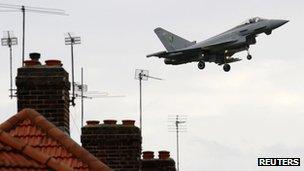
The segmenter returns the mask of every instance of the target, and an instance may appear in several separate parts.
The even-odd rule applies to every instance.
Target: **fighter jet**
[[[210,38],[204,41],[196,43],[196,41],[189,41],[170,32],[160,27],[155,29],[154,31],[166,49],[168,51],[163,51],[147,55],[149,57],[156,56],[154,57],[164,58],[164,64],[175,65],[183,64],[191,62],[198,62],[198,69],[205,69],[205,62],[213,62],[219,65],[223,65],[223,70],[226,72],[230,71],[230,67],[229,63],[240,61],[241,59],[232,57],[235,53],[246,50],[247,52],[247,59],[251,61],[252,57],[249,52],[249,47],[256,43],[256,38],[258,34],[265,33],[266,35],[270,35],[274,29],[279,27],[288,22],[288,20],[262,19],[264,18],[255,17],[250,19],[231,29],[220,34]]]

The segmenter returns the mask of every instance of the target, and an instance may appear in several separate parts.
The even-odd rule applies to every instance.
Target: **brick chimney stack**
[[[136,171],[140,170],[141,143],[141,136],[140,131],[138,127],[134,126],[134,120],[123,120],[121,124],[116,124],[117,120],[104,120],[104,124],[99,124],[99,121],[87,121],[87,125],[82,128],[81,142],[83,147],[100,160],[106,164],[111,168],[116,171]]]
[[[141,171],[176,171],[175,162],[171,157],[170,159],[170,152],[168,151],[159,151],[158,154],[158,159],[156,158],[154,158],[154,152],[152,151],[144,151],[143,153],[143,157],[141,161]]]
[[[25,108],[31,108],[36,110],[44,116],[48,120],[58,127],[60,129],[68,134],[70,133],[69,126],[69,94],[70,84],[68,74],[62,67],[61,61],[57,60],[47,60],[45,65],[41,65],[39,61],[40,57],[40,53],[30,53],[30,58],[32,59],[24,61],[25,67],[18,68],[16,80],[17,92],[17,101],[18,111],[19,111]]]

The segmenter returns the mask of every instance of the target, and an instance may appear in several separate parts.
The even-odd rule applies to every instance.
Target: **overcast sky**
[[[149,69],[151,76],[161,77],[165,81],[150,80],[143,83],[143,150],[169,150],[175,159],[175,134],[168,131],[167,124],[168,115],[187,115],[187,132],[180,135],[180,170],[245,171],[296,171],[303,170],[303,166],[286,168],[257,167],[257,157],[302,157],[304,153],[304,137],[302,131],[304,127],[303,98],[304,94],[303,67],[304,61],[302,53],[303,48],[304,12],[304,2],[300,0],[279,1],[275,0],[241,0],[219,1],[189,0],[185,1],[171,0],[113,0],[107,1],[93,0],[89,1],[51,0],[38,1],[30,0],[8,0],[0,2],[13,4],[64,9],[70,16],[45,15],[33,13],[26,13],[26,56],[31,52],[41,52],[43,61],[49,59],[61,59],[65,69],[70,73],[70,48],[64,45],[64,33],[71,32],[82,38],[82,44],[75,46],[76,80],[80,82],[80,68],[85,67],[84,79],[90,91],[105,91],[115,95],[125,95],[125,98],[108,98],[85,100],[85,120],[92,119],[102,120],[107,119],[139,119],[139,92],[138,81],[134,79],[135,68]],[[225,31],[247,19],[256,16],[277,19],[286,19],[291,21],[268,36],[262,34],[257,39],[257,44],[251,47],[252,61],[246,60],[246,52],[239,53],[234,56],[245,59],[231,65],[231,72],[225,73],[220,66],[208,62],[204,71],[198,70],[196,62],[178,66],[167,66],[158,58],[146,58],[145,55],[158,51],[165,50],[152,29],[160,26],[187,39],[200,41]],[[0,123],[16,113],[16,99],[9,100],[9,64],[8,49],[4,46],[0,50],[1,61],[0,74]],[[21,43],[22,13],[6,13],[0,12],[0,31],[13,30]],[[70,107],[72,137],[79,143],[80,111],[80,100],[75,108]],[[21,47],[20,43],[14,49],[14,72],[21,64]]]

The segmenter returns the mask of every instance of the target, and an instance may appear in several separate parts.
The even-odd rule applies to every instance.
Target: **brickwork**
[[[63,131],[69,134],[69,95],[70,83],[68,79],[68,73],[59,65],[41,65],[40,62],[35,64],[27,65],[24,67],[18,68],[18,71],[16,79],[17,93],[17,101],[18,111],[19,111],[25,108],[30,108],[34,109],[43,115],[47,119]],[[30,63],[34,59],[25,62]]]
[[[141,161],[141,171],[176,171],[175,162],[172,158],[170,158],[169,152],[165,151],[160,151],[159,153],[159,157],[158,159],[154,158],[154,156],[153,152],[149,151],[145,151],[144,153],[143,151],[143,158]]]
[[[105,124],[98,124],[98,122],[86,122],[89,124],[82,128],[81,142],[83,147],[112,169],[116,171],[138,171],[140,168],[141,144],[141,136],[139,128],[133,125],[128,122],[123,125],[117,124],[108,120]]]
[[[141,171],[176,171],[175,165],[175,161],[173,159],[163,160],[157,159],[154,159],[150,160],[142,160],[142,166]]]

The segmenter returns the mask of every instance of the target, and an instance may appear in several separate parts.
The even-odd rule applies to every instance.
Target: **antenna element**
[[[22,40],[22,66],[24,66],[25,42],[25,13],[27,12],[40,13],[45,14],[62,15],[67,15],[64,10],[57,9],[51,8],[47,8],[33,7],[21,5],[16,5],[0,3],[0,8],[10,9],[12,10],[6,10],[0,11],[1,12],[17,12],[21,11],[22,13],[22,34],[23,32]]]
[[[10,94],[9,96],[12,100],[13,96],[13,86],[12,69],[12,46],[17,45],[18,41],[16,36],[15,38],[12,31],[6,31],[4,32],[4,36],[1,40],[1,45],[3,46],[7,46],[9,48],[10,60],[10,90],[9,88]]]
[[[83,127],[84,119],[84,99],[102,98],[108,98],[115,97],[113,98],[120,97],[126,97],[123,95],[109,95],[109,93],[105,92],[92,91],[88,91],[88,85],[84,84],[83,77],[83,67],[81,67],[81,83],[75,83],[75,90],[76,92],[80,92],[80,94],[75,93],[76,97],[80,97],[81,101],[81,127]]]
[[[80,37],[71,36],[73,35],[71,33],[67,33],[67,36],[65,38],[65,45],[69,45],[71,48],[71,58],[72,74],[72,97],[71,102],[73,107],[74,106],[76,105],[75,102],[75,90],[74,73],[74,63],[73,46],[76,44],[80,44],[81,42],[81,41]]]
[[[184,115],[169,115],[168,120],[169,123],[168,128],[170,132],[176,132],[176,146],[177,153],[176,151],[177,161],[177,171],[179,171],[179,133],[182,132],[186,132],[186,125],[187,117]]]
[[[139,80],[139,96],[140,94],[139,101],[140,117],[140,126],[141,136],[142,134],[142,80],[147,81],[148,79],[149,78],[157,80],[163,80],[160,78],[149,76],[149,71],[147,70],[140,69],[136,69],[135,72],[135,79]]]

